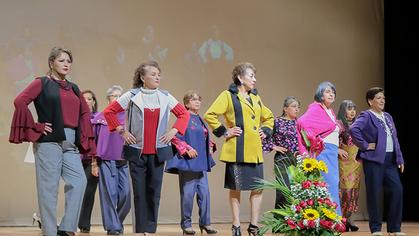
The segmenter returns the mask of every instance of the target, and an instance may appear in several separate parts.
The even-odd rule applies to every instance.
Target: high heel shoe
[[[218,231],[210,226],[211,225],[206,226],[202,226],[200,225],[199,227],[202,235],[203,231],[204,231],[208,234],[216,234]]]
[[[36,212],[34,213],[33,214],[32,220],[33,220],[32,224],[33,226],[36,221],[40,230],[42,227],[41,219],[40,218],[37,214]]]
[[[350,222],[347,222],[346,225],[346,232],[352,231],[355,232],[359,230],[359,227],[355,225]]]
[[[195,235],[196,232],[191,228],[186,228],[181,230],[183,230],[183,235]]]
[[[258,231],[259,227],[250,223],[247,230],[249,234],[249,236],[256,236]]]
[[[232,225],[232,236],[241,236],[241,233],[240,226],[238,226]]]

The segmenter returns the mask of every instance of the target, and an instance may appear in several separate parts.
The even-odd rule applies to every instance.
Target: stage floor
[[[41,231],[35,227],[0,227],[0,235],[26,236],[41,235]],[[178,225],[170,224],[162,224],[158,226],[158,232],[154,235],[165,236],[169,236],[182,235],[182,231],[180,229]],[[419,236],[419,222],[405,222],[402,226],[402,230],[409,236]],[[366,236],[370,235],[368,228],[368,222],[363,221],[355,223],[361,228],[358,232],[351,232],[345,233],[342,235],[353,236]],[[231,235],[231,225],[227,224],[213,224],[213,227],[219,230],[218,236],[219,235],[227,236]],[[102,236],[106,235],[101,225],[93,226],[90,234],[86,234],[78,233],[75,235],[85,236],[83,235]],[[126,232],[123,234],[126,236],[139,235],[137,234],[132,234],[132,225],[125,225]],[[247,232],[244,232],[248,225],[243,223],[241,227],[245,230],[242,230],[243,235],[247,235]],[[194,229],[198,232],[199,229],[197,225],[193,225]],[[385,223],[383,226],[383,235],[387,235],[385,232]],[[268,233],[266,236],[275,234]],[[197,232],[197,236],[201,233]]]

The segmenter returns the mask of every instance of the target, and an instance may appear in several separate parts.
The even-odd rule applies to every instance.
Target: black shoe
[[[238,226],[232,225],[232,236],[241,236],[241,233],[240,226]]]
[[[119,235],[122,233],[120,231],[116,230],[108,230],[107,233],[107,235]]]
[[[183,235],[194,235],[196,232],[191,228],[186,228],[181,230],[183,230]]]
[[[211,225],[206,226],[202,226],[200,225],[199,227],[202,235],[203,231],[204,231],[208,234],[214,234],[218,233],[218,231],[210,226]]]
[[[349,222],[347,222],[346,225],[346,232],[352,231],[355,232],[359,230],[359,227]]]
[[[258,231],[259,227],[250,223],[247,230],[249,234],[249,236],[256,236]]]
[[[90,229],[88,228],[80,227],[79,230],[80,228],[80,233],[88,233],[86,234],[90,233]]]
[[[75,233],[74,232],[64,231],[58,230],[57,232],[57,236],[75,236]]]

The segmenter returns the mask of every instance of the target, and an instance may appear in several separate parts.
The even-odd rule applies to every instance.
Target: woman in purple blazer
[[[370,109],[362,112],[352,125],[350,130],[353,141],[359,148],[359,152],[358,157],[362,159],[364,172],[367,197],[367,207],[369,215],[369,225],[372,235],[382,235],[381,230],[382,222],[380,213],[380,206],[378,200],[383,189],[386,189],[385,193],[385,197],[388,201],[387,232],[394,236],[407,235],[401,232],[403,187],[400,180],[399,169],[402,174],[404,170],[404,162],[397,136],[396,128],[390,114],[384,112],[385,98],[383,89],[378,87],[373,87],[366,92],[366,99]]]

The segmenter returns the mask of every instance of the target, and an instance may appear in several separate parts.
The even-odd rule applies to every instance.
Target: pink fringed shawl
[[[301,154],[306,153],[319,153],[324,149],[323,139],[328,135],[334,131],[336,127],[336,122],[331,119],[324,108],[322,107],[321,103],[315,102],[309,105],[307,110],[297,121],[298,134],[299,150]],[[303,131],[305,135],[305,139],[302,135]],[[332,113],[335,118],[335,116],[332,109]],[[311,143],[307,143],[306,140],[309,142]],[[306,149],[309,147],[309,150]]]

